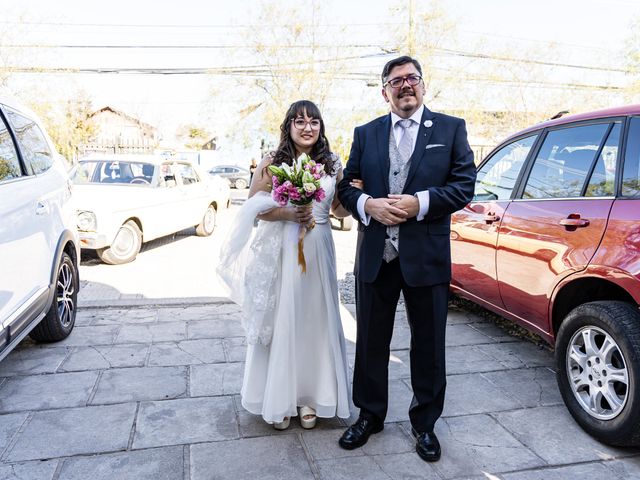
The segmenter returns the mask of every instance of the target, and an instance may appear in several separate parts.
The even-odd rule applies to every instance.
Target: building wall
[[[91,119],[97,126],[98,134],[91,142],[81,147],[81,154],[96,153],[153,153],[159,142],[159,136],[156,129],[125,115],[109,110],[103,110],[96,113]]]

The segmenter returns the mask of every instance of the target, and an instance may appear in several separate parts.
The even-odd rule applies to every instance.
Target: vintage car
[[[606,443],[618,445],[640,445],[640,169],[640,104],[564,117],[530,127],[505,140],[479,165],[474,198],[468,206],[452,215],[451,231],[453,291],[531,330],[555,347],[557,378],[560,391],[571,414],[586,431]]]
[[[72,177],[75,187],[79,231],[82,249],[95,250],[102,261],[111,264],[121,264],[134,261],[143,243],[194,226],[198,236],[210,236],[214,231],[217,211],[229,205],[229,186],[223,179],[213,178],[186,160],[175,160],[168,156],[133,155],[96,155],[82,159],[78,164]]]

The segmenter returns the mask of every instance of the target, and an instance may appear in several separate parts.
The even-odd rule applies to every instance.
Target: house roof
[[[122,117],[139,125],[143,128],[152,130],[157,132],[157,128],[136,118],[121,111],[113,108],[109,106],[106,106],[90,114],[89,119],[103,112],[110,112]]]

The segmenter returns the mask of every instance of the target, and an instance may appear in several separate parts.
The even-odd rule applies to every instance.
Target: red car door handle
[[[590,222],[586,219],[574,218],[568,218],[560,220],[559,224],[566,227],[584,227],[588,226]]]
[[[490,224],[499,220],[500,218],[501,217],[493,213],[489,213],[484,216],[485,223]]]

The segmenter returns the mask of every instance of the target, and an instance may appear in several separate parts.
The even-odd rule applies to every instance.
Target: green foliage
[[[48,133],[55,145],[59,153],[63,155],[71,165],[78,157],[79,147],[89,142],[98,132],[97,126],[90,121],[90,115],[93,111],[91,101],[85,92],[79,92],[74,99],[69,99],[64,103],[62,108],[56,108],[52,103],[31,101],[30,106],[40,117]]]
[[[210,138],[211,134],[206,128],[191,124],[183,125],[178,128],[176,134],[177,139],[182,142],[187,149],[199,150]]]

